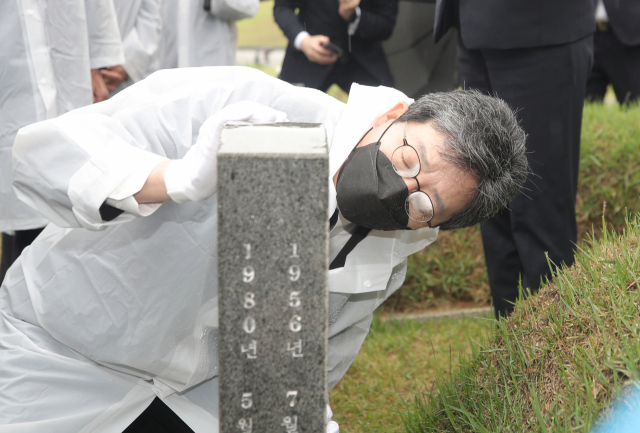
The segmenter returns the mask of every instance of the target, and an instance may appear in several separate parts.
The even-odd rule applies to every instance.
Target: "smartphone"
[[[337,45],[331,42],[327,42],[329,43],[322,43],[321,46],[326,49],[330,51],[337,57],[341,57],[343,54],[343,49]]]

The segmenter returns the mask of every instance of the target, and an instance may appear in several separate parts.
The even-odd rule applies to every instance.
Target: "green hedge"
[[[604,230],[599,238],[592,237],[587,245],[578,252],[575,266],[558,272],[552,283],[526,301],[518,301],[514,314],[507,320],[499,321],[483,342],[473,344],[473,354],[461,360],[459,370],[452,375],[450,380],[441,380],[432,394],[418,396],[407,405],[407,412],[403,417],[407,432],[587,432],[598,416],[629,381],[636,381],[640,375],[640,220],[636,215],[621,235]]]
[[[584,112],[582,134],[579,188],[576,207],[577,211],[579,232],[579,245],[583,245],[595,224],[597,236],[599,232],[598,221],[602,214],[603,202],[607,202],[606,214],[608,223],[615,229],[623,228],[626,210],[640,212],[640,106],[625,110],[616,105],[586,104]],[[490,297],[481,239],[477,226],[460,231],[440,233],[437,243],[410,257],[407,279],[404,286],[382,307],[388,311],[410,311],[456,302],[466,302],[480,304],[489,302]]]

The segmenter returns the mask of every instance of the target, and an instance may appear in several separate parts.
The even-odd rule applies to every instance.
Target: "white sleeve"
[[[140,190],[153,168],[168,158],[181,158],[197,138],[198,128],[207,118],[224,106],[233,87],[206,78],[200,70],[197,78],[193,78],[194,74],[164,72],[153,75],[107,101],[75,110],[57,118],[29,125],[18,132],[13,149],[13,185],[18,197],[60,227],[83,227],[93,230],[99,230],[111,225],[122,223],[153,212],[160,206],[138,206],[132,196]],[[106,202],[126,212],[109,222],[102,221],[100,207]]]
[[[89,44],[90,65],[91,69],[96,69],[123,64],[125,60],[118,25],[116,13],[113,5],[112,0],[85,0],[85,6]]]
[[[211,8],[210,13],[215,16],[223,20],[230,21],[235,21],[255,16],[259,8],[259,0],[211,0]]]
[[[294,46],[297,50],[301,50],[301,45],[304,39],[311,35],[305,31],[301,31],[303,32],[298,33],[294,41]]]
[[[142,79],[152,71],[149,71],[150,65],[154,58],[158,56],[158,52],[162,25],[161,0],[143,0],[133,28],[127,35],[123,35],[123,44],[125,60],[123,67],[131,79],[136,82]]]
[[[109,225],[122,223],[153,212],[159,205],[137,205],[132,196],[141,189],[152,169],[167,158],[151,152],[130,133],[116,119],[97,113],[87,113],[71,112],[58,118],[30,125],[19,131],[14,144],[13,157],[14,189],[18,197],[59,227],[83,227],[97,231]],[[99,210],[105,201],[127,212],[109,222],[103,221]]]

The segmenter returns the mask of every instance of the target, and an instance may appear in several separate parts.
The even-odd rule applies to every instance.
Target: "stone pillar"
[[[325,130],[321,124],[282,124],[228,127],[223,131],[219,157],[218,221],[220,426],[221,433],[252,432],[256,433],[297,432],[320,433],[326,431],[328,308],[327,272],[328,266],[328,159]]]

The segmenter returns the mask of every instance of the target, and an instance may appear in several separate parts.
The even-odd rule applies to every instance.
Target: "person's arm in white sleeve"
[[[143,0],[133,28],[127,35],[122,35],[125,61],[122,65],[130,78],[135,82],[139,81],[151,72],[149,69],[154,57],[158,55],[158,51],[162,26],[161,0]]]
[[[284,114],[276,114],[264,105],[293,104],[296,95],[289,96],[292,87],[251,68],[195,68],[191,69],[160,71],[103,103],[78,109],[57,118],[27,126],[19,131],[13,147],[13,184],[19,198],[57,225],[63,227],[83,227],[95,230],[150,214],[161,205],[156,196],[139,195],[140,201],[133,197],[143,189],[153,170],[164,161],[175,160],[172,182],[167,182],[178,201],[205,199],[216,191],[205,188],[215,186],[215,182],[202,181],[202,176],[212,177],[217,167],[217,147],[196,146],[201,142],[212,142],[207,138],[221,127],[220,120],[259,121],[285,120]],[[225,106],[234,102],[255,100],[261,107],[257,117]],[[125,212],[110,221],[103,220],[100,209],[106,204]],[[309,102],[306,111],[322,113],[322,105]],[[199,157],[208,153],[208,165]],[[320,97],[310,92],[311,100]]]
[[[303,40],[310,36],[310,34],[309,33],[305,31],[301,31],[296,37],[294,40],[294,46],[297,50],[301,50]]]
[[[116,65],[120,65],[125,62],[124,54],[115,11],[112,0],[85,0],[85,10],[87,21],[87,27],[89,43],[90,66],[92,70]]]
[[[100,113],[89,113],[76,110],[54,119],[29,125],[18,132],[13,149],[13,183],[17,196],[52,222],[61,227],[83,227],[96,230],[153,213],[160,205],[138,205],[131,196],[141,189],[152,170],[159,164],[167,160],[162,148],[151,142],[145,142],[143,137],[136,137],[136,131],[129,131],[117,120]],[[106,203],[126,212],[111,221],[103,221],[100,209]]]
[[[138,204],[155,204],[170,200],[180,203],[191,201],[203,201],[207,199],[217,191],[217,154],[220,143],[222,130],[227,123],[242,124],[261,124],[287,121],[286,114],[252,101],[243,101],[225,107],[205,121],[199,130],[198,139],[183,158],[159,164],[152,170],[142,188],[133,196]]]
[[[221,0],[217,1],[215,0],[211,2],[210,13],[220,19],[228,21],[235,21],[255,16],[259,8],[259,0]]]

